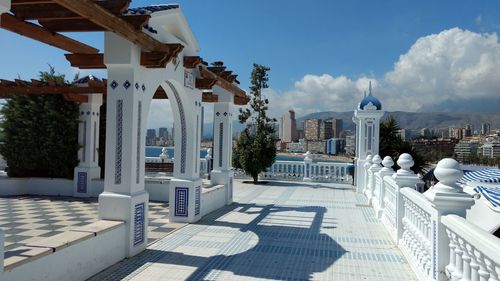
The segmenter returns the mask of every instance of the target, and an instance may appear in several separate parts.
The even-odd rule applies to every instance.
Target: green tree
[[[77,138],[78,130],[78,120],[79,114],[78,105],[72,102],[65,101],[62,95],[19,95],[11,97],[0,111],[4,118],[1,125],[5,136],[4,142],[0,147],[0,152],[8,162],[8,176],[13,177],[34,177],[73,178],[73,168],[78,164],[77,153],[79,146]],[[67,85],[64,75],[56,74],[52,66],[49,71],[40,71],[40,80],[45,83],[54,83],[58,85]]]
[[[381,157],[390,156],[395,160],[403,153],[408,153],[412,156],[415,163],[411,169],[417,173],[423,173],[423,169],[427,166],[427,161],[426,157],[417,151],[411,142],[403,141],[399,133],[400,128],[396,120],[393,116],[389,116],[386,120],[380,123],[380,139],[379,154]]]
[[[268,71],[271,69],[262,65],[254,64],[251,78],[250,95],[252,96],[248,107],[244,109],[240,108],[239,123],[247,123],[247,127],[242,132],[236,143],[233,153],[233,157],[232,161],[235,168],[242,169],[253,178],[253,184],[258,184],[258,174],[263,171],[274,163],[276,156],[276,142],[274,126],[275,119],[268,117],[267,113],[269,101],[263,97],[262,93],[263,89],[268,88]]]

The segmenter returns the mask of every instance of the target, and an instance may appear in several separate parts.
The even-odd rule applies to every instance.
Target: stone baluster
[[[213,149],[209,148],[207,149],[207,153],[205,157],[206,163],[206,171],[205,171],[209,176],[212,169],[212,161],[211,163],[212,158],[211,153],[212,155],[212,150]]]
[[[499,281],[498,277],[498,273],[497,270],[499,270],[498,266],[494,264],[491,260],[485,257],[484,256],[484,261],[486,265],[487,270],[489,274],[489,278],[488,281]]]
[[[479,281],[486,281],[488,280],[490,275],[489,274],[487,270],[484,258],[484,255],[480,252],[476,250],[474,250],[474,254],[475,256],[479,267],[478,272],[479,277]]]
[[[455,270],[456,258],[456,256],[455,251],[457,246],[456,243],[457,243],[456,238],[456,234],[447,229],[446,232],[448,236],[449,240],[449,264],[445,267],[447,275],[450,279]]]
[[[454,281],[458,281],[462,278],[463,274],[463,258],[462,260],[463,254],[463,244],[464,242],[462,238],[458,237],[457,238],[457,244],[455,250],[455,269],[453,273],[452,274],[452,280]]]
[[[478,274],[479,269],[479,265],[477,259],[477,258],[474,253],[474,249],[475,250],[471,245],[467,244],[466,247],[468,254],[471,260],[469,265],[470,267],[470,280],[473,281],[479,281],[479,272]]]
[[[472,259],[469,254],[469,251],[470,245],[468,245],[466,241],[464,241],[462,257],[463,262],[463,266],[462,281],[470,281],[471,273],[471,269],[470,264]]]

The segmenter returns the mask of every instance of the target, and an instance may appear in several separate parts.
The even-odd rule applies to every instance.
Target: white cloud
[[[381,101],[385,110],[393,111],[397,110],[410,111],[440,110],[445,111],[476,111],[480,109],[465,106],[477,103],[477,99],[488,100],[489,110],[497,110],[500,105],[500,77],[498,73],[500,66],[500,45],[496,34],[480,34],[457,28],[453,28],[440,33],[423,37],[417,40],[407,53],[400,56],[398,61],[394,65],[394,69],[379,78],[362,77],[354,79],[343,76],[334,77],[328,74],[316,75],[308,74],[294,84],[294,89],[281,93],[268,89],[267,94],[272,103],[270,109],[274,116],[278,116],[292,107],[299,116],[318,111],[344,111],[353,110],[362,97],[362,92],[368,89],[368,81],[372,81],[374,93]]]

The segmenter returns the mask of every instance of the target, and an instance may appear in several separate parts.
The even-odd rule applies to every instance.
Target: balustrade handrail
[[[459,216],[450,214],[442,217],[441,221],[444,225],[447,228],[459,236],[465,241],[474,247],[495,263],[500,266],[500,247],[499,238],[495,237],[490,233],[471,223],[466,221],[465,219]]]
[[[431,219],[435,219],[437,216],[437,211],[434,207],[431,202],[426,199],[424,195],[423,195],[417,191],[409,187],[405,187],[400,189],[400,193],[414,203],[420,208],[431,216]]]

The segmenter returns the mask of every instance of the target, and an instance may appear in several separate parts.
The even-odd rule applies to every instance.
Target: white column
[[[211,184],[224,184],[226,188],[226,204],[231,204],[233,201],[233,181],[234,175],[232,169],[232,109],[233,95],[230,93],[216,86],[213,93],[218,95],[218,102],[214,104],[214,121],[213,162],[213,169],[211,173]]]
[[[392,168],[394,162],[390,156],[385,156],[382,162],[383,167],[380,171],[375,173],[376,181],[376,189],[378,189],[378,197],[373,203],[374,208],[377,216],[377,218],[381,219],[385,206],[385,200],[384,202],[385,194],[385,187],[384,176],[391,176],[394,174],[394,170]]]
[[[358,171],[357,174],[357,188],[358,192],[363,193],[365,192],[367,182],[366,178],[367,170],[371,165],[372,164],[371,162],[372,156],[373,155],[369,154],[364,158],[362,159],[358,159],[357,163],[357,167],[356,167]]]
[[[310,156],[311,154],[308,150],[305,154],[304,163],[304,176],[303,181],[308,182],[312,181],[312,177],[311,172],[313,160]]]
[[[9,12],[9,11],[11,7],[11,0],[0,0],[0,15],[1,13],[5,13]]]
[[[382,160],[379,155],[375,155],[372,160],[372,165],[369,167],[368,172],[368,181],[366,193],[365,193],[368,199],[368,204],[372,206],[372,199],[376,199],[378,198],[374,198],[375,194],[375,181],[376,183],[375,173],[379,172],[382,168],[381,164]]]
[[[96,179],[100,178],[101,169],[98,164],[99,134],[99,117],[100,107],[102,104],[102,94],[91,94],[86,97],[88,97],[88,102],[80,104],[79,109],[79,128],[78,139],[80,146],[78,153],[79,164],[74,170],[74,183],[73,196],[78,197],[87,197],[96,196],[98,191],[97,191],[92,183],[92,179]],[[82,84],[82,86],[86,86],[86,84]]]
[[[143,133],[145,126],[143,110],[143,100],[144,94],[141,88],[134,85],[142,85],[145,78],[140,75],[140,50],[134,45],[122,38],[112,33],[105,33],[105,61],[108,71],[106,138],[106,157],[104,191],[99,197],[99,219],[105,219],[126,221],[126,255],[130,257],[144,250],[147,246],[148,204],[148,194],[144,189],[144,153],[145,137]]]
[[[437,255],[432,255],[432,267],[431,272],[436,280],[446,280],[446,276],[443,273],[450,260],[449,249],[450,242],[446,233],[446,229],[441,222],[442,215],[454,214],[465,218],[466,214],[466,210],[470,208],[474,203],[473,198],[462,190],[462,188],[458,186],[456,182],[462,178],[463,174],[459,164],[456,160],[450,158],[446,158],[439,161],[434,171],[435,177],[440,181],[424,193],[425,197],[434,204],[434,207],[437,211],[437,220],[432,221],[433,240],[431,253],[437,253]]]

